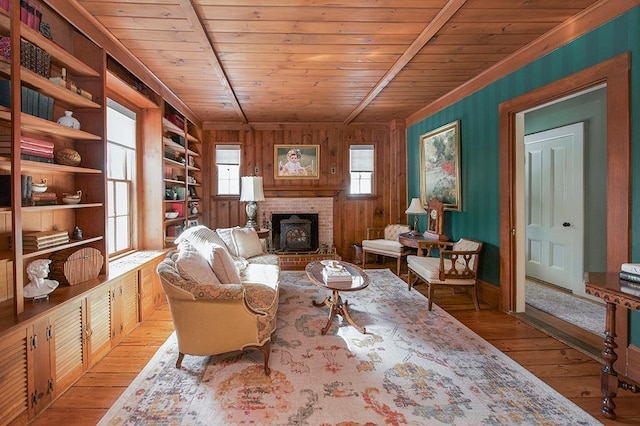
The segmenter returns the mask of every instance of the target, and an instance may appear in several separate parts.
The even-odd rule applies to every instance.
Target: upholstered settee
[[[237,350],[258,349],[264,354],[264,369],[266,375],[270,372],[268,365],[271,334],[275,331],[278,302],[278,291],[280,272],[277,262],[277,256],[271,256],[258,249],[261,245],[255,231],[244,228],[230,228],[219,233],[203,226],[187,229],[176,241],[178,245],[177,250],[170,252],[158,266],[157,271],[167,298],[177,336],[179,353],[176,367],[180,368],[185,354],[202,356],[220,354]],[[221,235],[225,235],[233,249],[228,247]],[[251,254],[248,258],[241,256]]]

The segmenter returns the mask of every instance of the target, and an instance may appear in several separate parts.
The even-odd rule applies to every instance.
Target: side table
[[[588,273],[585,281],[585,290],[587,294],[601,298],[606,302],[606,318],[604,348],[602,355],[604,359],[604,365],[601,370],[601,391],[603,395],[601,406],[601,414],[608,419],[616,419],[614,398],[616,397],[618,388],[636,393],[640,392],[640,386],[620,380],[613,365],[618,358],[615,350],[619,346],[615,343],[616,331],[616,309],[618,305],[630,310],[640,310],[640,286],[620,280],[618,274],[613,272],[606,273]]]

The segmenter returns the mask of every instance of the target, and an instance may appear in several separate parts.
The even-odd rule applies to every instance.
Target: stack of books
[[[32,192],[29,205],[35,206],[52,205],[57,205],[57,197],[56,193],[52,192],[46,192],[38,193]]]
[[[619,274],[620,279],[636,283],[640,283],[640,264],[636,263],[624,263],[621,267]]]
[[[41,250],[50,247],[68,243],[69,241],[69,235],[67,231],[42,231],[40,232],[30,232],[24,233],[22,237],[24,250]]]
[[[20,146],[21,159],[26,160],[50,163],[54,163],[54,142],[41,140],[28,137],[21,137]],[[11,155],[11,149],[12,141],[10,136],[4,135],[0,137],[0,155],[5,156]]]
[[[331,268],[324,266],[322,273],[324,281],[328,284],[331,283],[347,283],[345,282],[352,283],[352,277],[348,270],[344,267],[340,268]]]
[[[22,159],[28,159],[34,161],[54,163],[54,150],[55,144],[50,141],[46,141],[28,137],[21,137],[20,148]],[[30,158],[25,158],[26,155]]]

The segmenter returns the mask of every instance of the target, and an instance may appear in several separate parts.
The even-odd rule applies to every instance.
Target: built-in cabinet
[[[150,251],[132,255],[121,265],[116,266],[114,276],[109,281],[95,280],[64,288],[52,299],[49,309],[1,333],[0,346],[0,387],[3,391],[3,399],[0,403],[0,425],[18,420],[22,423],[34,418],[103,357],[138,325],[143,311],[148,316],[163,300],[159,279],[149,276],[166,254],[161,251]],[[154,301],[153,305],[142,301]]]
[[[191,226],[202,224],[202,181],[201,136],[198,128],[191,123],[169,105],[165,103],[165,111],[163,119],[164,177],[165,201],[164,218],[165,247],[171,247],[175,239],[185,229]]]

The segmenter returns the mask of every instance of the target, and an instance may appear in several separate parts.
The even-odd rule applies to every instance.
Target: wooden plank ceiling
[[[218,0],[76,0],[196,113],[205,124],[285,122],[326,122],[337,123],[384,122],[405,118],[483,71],[593,4],[594,0]]]

